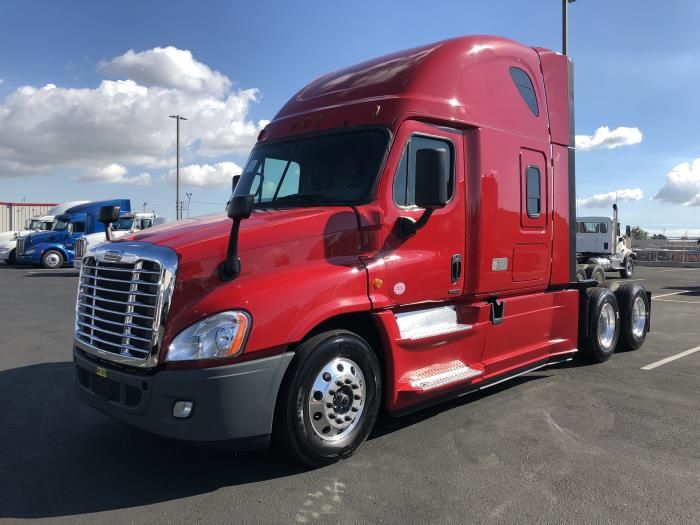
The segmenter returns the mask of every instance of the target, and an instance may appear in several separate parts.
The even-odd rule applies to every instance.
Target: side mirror
[[[626,236],[629,237],[631,236],[631,229],[630,225],[627,225],[626,228]]]
[[[398,222],[398,233],[401,238],[406,238],[412,236],[427,223],[434,210],[443,208],[447,204],[449,191],[450,155],[446,149],[431,149],[427,148],[418,150],[416,154],[415,181],[415,204],[425,210],[417,222],[407,217],[401,217]]]
[[[237,249],[240,224],[242,220],[250,217],[253,207],[254,195],[241,195],[232,197],[227,206],[227,216],[233,220],[228,246],[226,259],[219,267],[219,276],[222,281],[229,281],[234,279],[241,273],[241,262],[239,258]]]
[[[240,179],[241,175],[239,173],[238,175],[234,175],[232,178],[232,193],[234,192],[237,185]]]
[[[251,195],[234,196],[229,202],[227,208],[227,214],[229,218],[235,220],[248,218],[252,212],[254,196]]]
[[[448,200],[450,163],[449,152],[445,149],[420,149],[416,153],[415,192],[415,201],[416,205],[427,210],[433,210],[443,208]]]
[[[120,210],[120,206],[104,206],[100,208],[98,216],[98,221],[104,225],[106,240],[110,242],[114,240],[112,235],[111,224],[119,219]]]

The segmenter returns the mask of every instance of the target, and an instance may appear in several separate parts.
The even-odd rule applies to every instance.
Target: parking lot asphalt
[[[71,269],[50,271],[2,266],[0,276],[0,522],[41,518],[54,522],[173,523],[471,523],[700,523],[700,351],[645,370],[650,365],[700,345],[700,269],[637,268],[636,277],[654,294],[651,332],[641,350],[619,353],[602,365],[584,365],[576,362],[534,372],[494,388],[398,420],[383,416],[370,439],[353,458],[326,468],[308,471],[269,453],[242,453],[198,448],[153,436],[119,423],[78,402],[74,393],[71,348],[77,273]]]

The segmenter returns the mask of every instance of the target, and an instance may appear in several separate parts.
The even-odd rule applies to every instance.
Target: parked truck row
[[[639,283],[629,282],[614,290],[577,277],[578,254],[575,197],[572,64],[564,55],[497,37],[479,36],[448,40],[389,55],[325,75],[296,93],[260,134],[229,201],[226,215],[179,221],[94,246],[83,259],[77,299],[73,351],[77,394],[84,402],[113,417],[156,434],[196,442],[236,442],[240,447],[272,443],[297,461],[321,466],[352,455],[368,436],[381,409],[398,416],[436,402],[486,388],[518,375],[579,356],[598,363],[609,359],[617,348],[639,349],[650,326],[650,295]],[[120,213],[108,205],[99,214],[107,232]]]
[[[47,268],[59,268],[65,265],[80,267],[80,261],[90,246],[107,240],[104,229],[98,218],[100,209],[105,206],[114,206],[120,209],[119,215],[111,229],[113,233],[112,238],[118,238],[164,222],[154,213],[146,212],[132,213],[129,198],[103,201],[79,201],[62,204],[50,210],[46,215],[29,219],[24,230],[0,234],[0,259],[10,264],[19,264],[41,266]]]

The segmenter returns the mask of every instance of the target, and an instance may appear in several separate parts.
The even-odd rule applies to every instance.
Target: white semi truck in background
[[[111,227],[111,234],[113,239],[119,239],[131,233],[142,230],[165,223],[165,218],[157,216],[155,213],[144,212],[130,213],[121,214],[119,218]],[[82,264],[82,259],[88,251],[91,246],[95,246],[107,240],[105,231],[86,235],[76,240],[75,247],[75,255],[73,261],[74,268],[80,269]]]
[[[89,202],[90,201],[73,201],[60,204],[46,211],[44,215],[32,217],[26,221],[23,230],[17,230],[0,233],[0,260],[10,264],[15,264],[16,260],[16,249],[17,239],[22,236],[28,235],[33,232],[51,230],[53,226],[56,216],[63,214],[69,209],[75,206]]]
[[[595,216],[577,217],[576,233],[577,269],[577,280],[593,279],[602,284],[605,280],[605,272],[617,271],[622,278],[632,278],[635,266],[636,255],[631,248],[631,234],[630,225],[626,227],[625,235],[621,235],[617,205],[613,204],[613,217]]]

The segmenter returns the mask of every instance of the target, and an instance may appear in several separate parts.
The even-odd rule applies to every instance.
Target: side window
[[[541,185],[540,170],[534,166],[528,166],[526,173],[526,193],[527,197],[526,206],[528,217],[533,218],[539,217],[541,213]]]
[[[583,227],[582,232],[585,233],[598,233],[598,227],[599,223],[593,222],[584,222],[586,223],[582,223]]]
[[[73,233],[83,233],[85,230],[85,223],[83,222],[76,222],[74,223],[73,224]]]
[[[415,181],[416,151],[423,149],[447,150],[450,155],[449,191],[448,196],[448,201],[452,197],[454,190],[454,151],[451,141],[415,135],[410,138],[405,147],[395,175],[393,190],[394,200],[397,205],[404,207],[409,207],[415,205]]]
[[[603,222],[599,223],[599,232],[602,233],[607,233],[608,231],[607,224]]]
[[[521,95],[534,116],[539,117],[539,110],[533,84],[528,74],[522,69],[515,67],[510,67],[510,73],[511,77]]]

